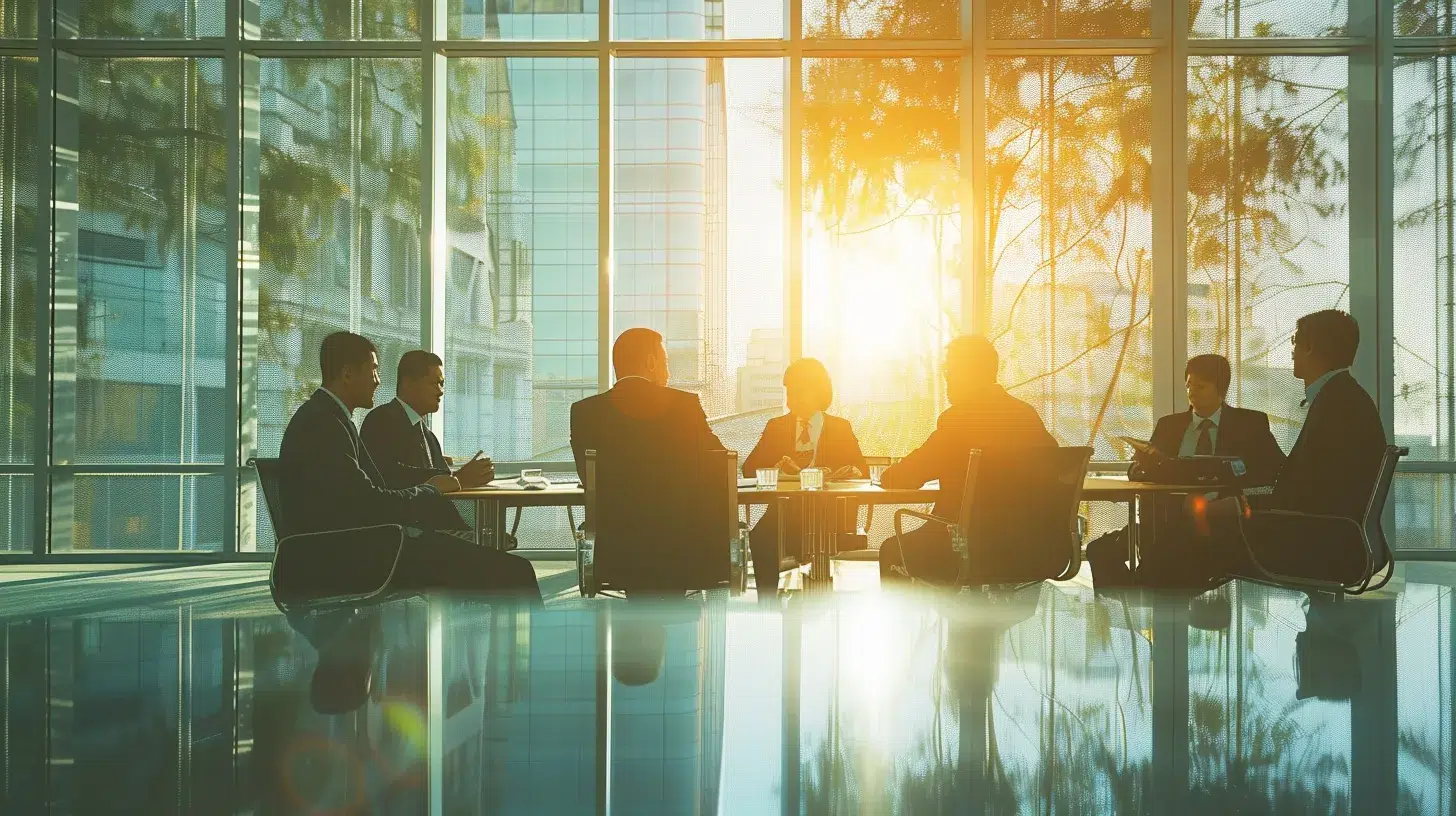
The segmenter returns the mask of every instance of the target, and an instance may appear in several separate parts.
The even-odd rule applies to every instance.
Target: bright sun
[[[864,234],[834,238],[819,231],[806,236],[804,301],[806,353],[829,354],[841,368],[913,359],[938,346],[948,328],[936,304],[959,294],[937,290],[937,254],[934,240],[918,224],[894,225]],[[946,241],[941,255],[948,260],[951,248]]]

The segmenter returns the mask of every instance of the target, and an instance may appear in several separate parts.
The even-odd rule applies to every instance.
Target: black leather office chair
[[[1372,490],[1359,519],[1279,510],[1258,511],[1259,522],[1256,528],[1249,524],[1249,516],[1240,516],[1235,523],[1239,541],[1243,544],[1253,569],[1235,571],[1235,577],[1265,583],[1353,595],[1383,587],[1394,573],[1395,562],[1383,529],[1383,515],[1399,459],[1409,453],[1408,447],[1387,446],[1381,459]],[[1345,548],[1357,552],[1359,567],[1349,575],[1332,580],[1279,572],[1268,567],[1257,555],[1262,542],[1294,539],[1327,541],[1330,547]],[[1381,571],[1385,575],[1372,585],[1373,581]]]
[[[746,537],[740,525],[737,504],[737,453],[730,451],[709,451],[697,457],[674,455],[665,458],[634,451],[601,452],[587,450],[583,483],[585,494],[585,521],[576,538],[580,591],[586,598],[609,590],[671,593],[727,587],[733,595],[742,593],[746,582]]]
[[[952,520],[909,509],[897,510],[894,517],[896,540],[903,534],[903,519],[909,517],[948,528],[961,567],[955,584],[969,586],[1028,583],[1044,580],[1068,580],[1079,572],[1082,560],[1081,527],[1078,514],[1087,466],[1094,451],[1088,447],[1039,447],[990,451],[971,451],[958,519]],[[906,570],[914,576],[913,556],[906,555]]]
[[[285,612],[330,610],[385,599],[392,594],[391,583],[404,543],[405,531],[400,525],[383,525],[314,533],[293,533],[284,525],[280,464],[277,458],[253,458],[246,463],[256,470],[267,510],[277,540],[270,570],[270,588],[276,604]],[[348,571],[337,569],[342,562],[354,566]]]

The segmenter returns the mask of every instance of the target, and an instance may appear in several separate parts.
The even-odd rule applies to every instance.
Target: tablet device
[[[1155,450],[1148,440],[1143,440],[1128,436],[1119,436],[1118,438],[1128,444],[1138,453],[1148,453]]]

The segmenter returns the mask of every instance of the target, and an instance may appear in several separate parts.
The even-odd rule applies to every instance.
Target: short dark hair
[[[1336,368],[1347,368],[1353,365],[1359,343],[1359,327],[1357,321],[1347,312],[1336,309],[1327,309],[1308,314],[1297,320],[1294,343],[1307,345],[1326,363]]]
[[[995,382],[999,372],[999,355],[994,345],[984,335],[962,335],[955,338],[947,345],[945,355],[945,366],[948,371],[957,371],[971,382]]]
[[[439,367],[443,368],[443,362],[440,357],[430,351],[416,349],[405,352],[400,358],[397,368],[397,383],[409,380],[414,380],[427,374],[432,368]]]
[[[807,357],[796,360],[787,367],[783,376],[783,384],[786,388],[799,388],[813,392],[818,398],[815,402],[818,411],[827,410],[833,401],[833,387],[830,375],[823,363],[816,359]]]
[[[642,368],[655,350],[663,346],[663,338],[661,334],[651,329],[638,327],[627,329],[621,333],[613,344],[612,353],[613,367],[620,377],[623,370],[634,371]]]
[[[371,354],[377,354],[377,348],[370,340],[360,335],[345,331],[333,332],[325,337],[320,346],[319,356],[322,381],[326,383],[334,380],[341,376],[344,368],[367,363]]]
[[[1202,354],[1190,358],[1185,365],[1185,379],[1190,376],[1194,376],[1212,383],[1223,394],[1227,394],[1231,381],[1232,376],[1230,363],[1226,357],[1218,354]]]

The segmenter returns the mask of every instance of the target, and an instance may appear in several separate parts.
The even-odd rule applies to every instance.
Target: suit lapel
[[[1235,436],[1237,424],[1237,411],[1226,404],[1221,407],[1220,423],[1217,429],[1216,441],[1214,447],[1214,454],[1219,455],[1225,455],[1228,450],[1233,447],[1231,439]]]
[[[332,411],[334,415],[342,420],[349,432],[359,465],[372,482],[380,486],[384,486],[384,481],[362,441],[357,428],[354,424],[351,416],[344,412],[329,394],[320,391],[315,393],[315,398],[324,400],[327,404],[328,410]]]

